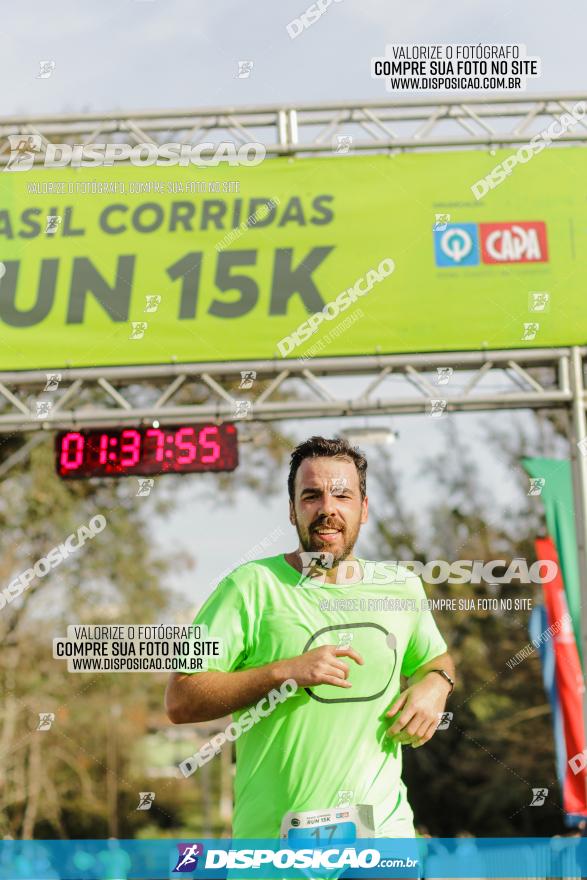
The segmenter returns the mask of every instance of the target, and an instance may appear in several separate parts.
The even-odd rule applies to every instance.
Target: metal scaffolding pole
[[[568,372],[571,349],[560,348],[349,357],[145,366],[65,369],[60,372],[59,386],[53,391],[44,391],[47,374],[40,371],[0,373],[0,436],[14,433],[146,425],[156,421],[163,425],[191,424],[206,420],[256,422],[349,416],[371,416],[471,412],[511,409],[570,408],[572,401]],[[255,377],[249,390],[241,390],[239,383],[244,370]],[[450,369],[449,384],[438,384],[439,371]],[[331,380],[354,378],[353,390]]]
[[[284,105],[256,105],[236,107],[179,108],[165,111],[152,110],[110,113],[14,115],[0,119],[0,166],[9,162],[10,148],[7,135],[30,136],[36,164],[43,164],[47,143],[93,144],[104,143],[169,143],[195,144],[226,141],[229,137],[237,146],[246,142],[263,143],[268,156],[315,155],[325,154],[348,155],[349,137],[353,152],[360,153],[492,148],[525,144],[542,132],[556,119],[571,112],[575,104],[586,100],[586,93],[561,93],[514,96],[500,94],[446,98],[431,97],[400,100],[354,101]],[[581,119],[578,124],[554,139],[549,149],[587,143],[587,122]],[[125,160],[115,159],[115,164],[125,164]]]

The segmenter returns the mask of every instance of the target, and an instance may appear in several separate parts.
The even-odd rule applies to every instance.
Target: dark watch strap
[[[432,669],[427,672],[435,672],[439,674],[450,684],[451,688],[449,692],[449,696],[453,692],[455,684],[454,680],[450,677],[446,671],[442,669]]]

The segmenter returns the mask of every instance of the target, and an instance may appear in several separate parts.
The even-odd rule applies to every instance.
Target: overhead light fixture
[[[352,444],[365,444],[388,445],[392,444],[399,437],[398,433],[389,428],[383,427],[353,427],[339,431],[339,436]]]

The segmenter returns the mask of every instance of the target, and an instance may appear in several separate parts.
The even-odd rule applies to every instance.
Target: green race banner
[[[467,151],[386,156],[353,155],[311,159],[267,159],[258,166],[179,167],[145,166],[36,168],[0,174],[0,370],[16,369],[261,359],[552,346],[587,343],[587,254],[586,149],[555,147],[517,165],[496,185],[478,185],[513,151]]]
[[[541,495],[544,504],[548,533],[556,545],[568,607],[573,623],[575,639],[580,659],[582,654],[580,615],[581,594],[574,509],[571,464],[567,459],[533,458],[522,458],[522,465],[531,477],[544,479]]]

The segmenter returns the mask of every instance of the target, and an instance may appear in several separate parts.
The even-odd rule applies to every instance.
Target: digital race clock
[[[59,433],[56,438],[56,464],[58,474],[64,478],[87,478],[97,476],[157,475],[165,473],[180,473],[214,471],[233,471],[238,465],[237,431],[234,424],[226,423],[221,425],[201,424],[182,426],[172,426],[70,431]]]

